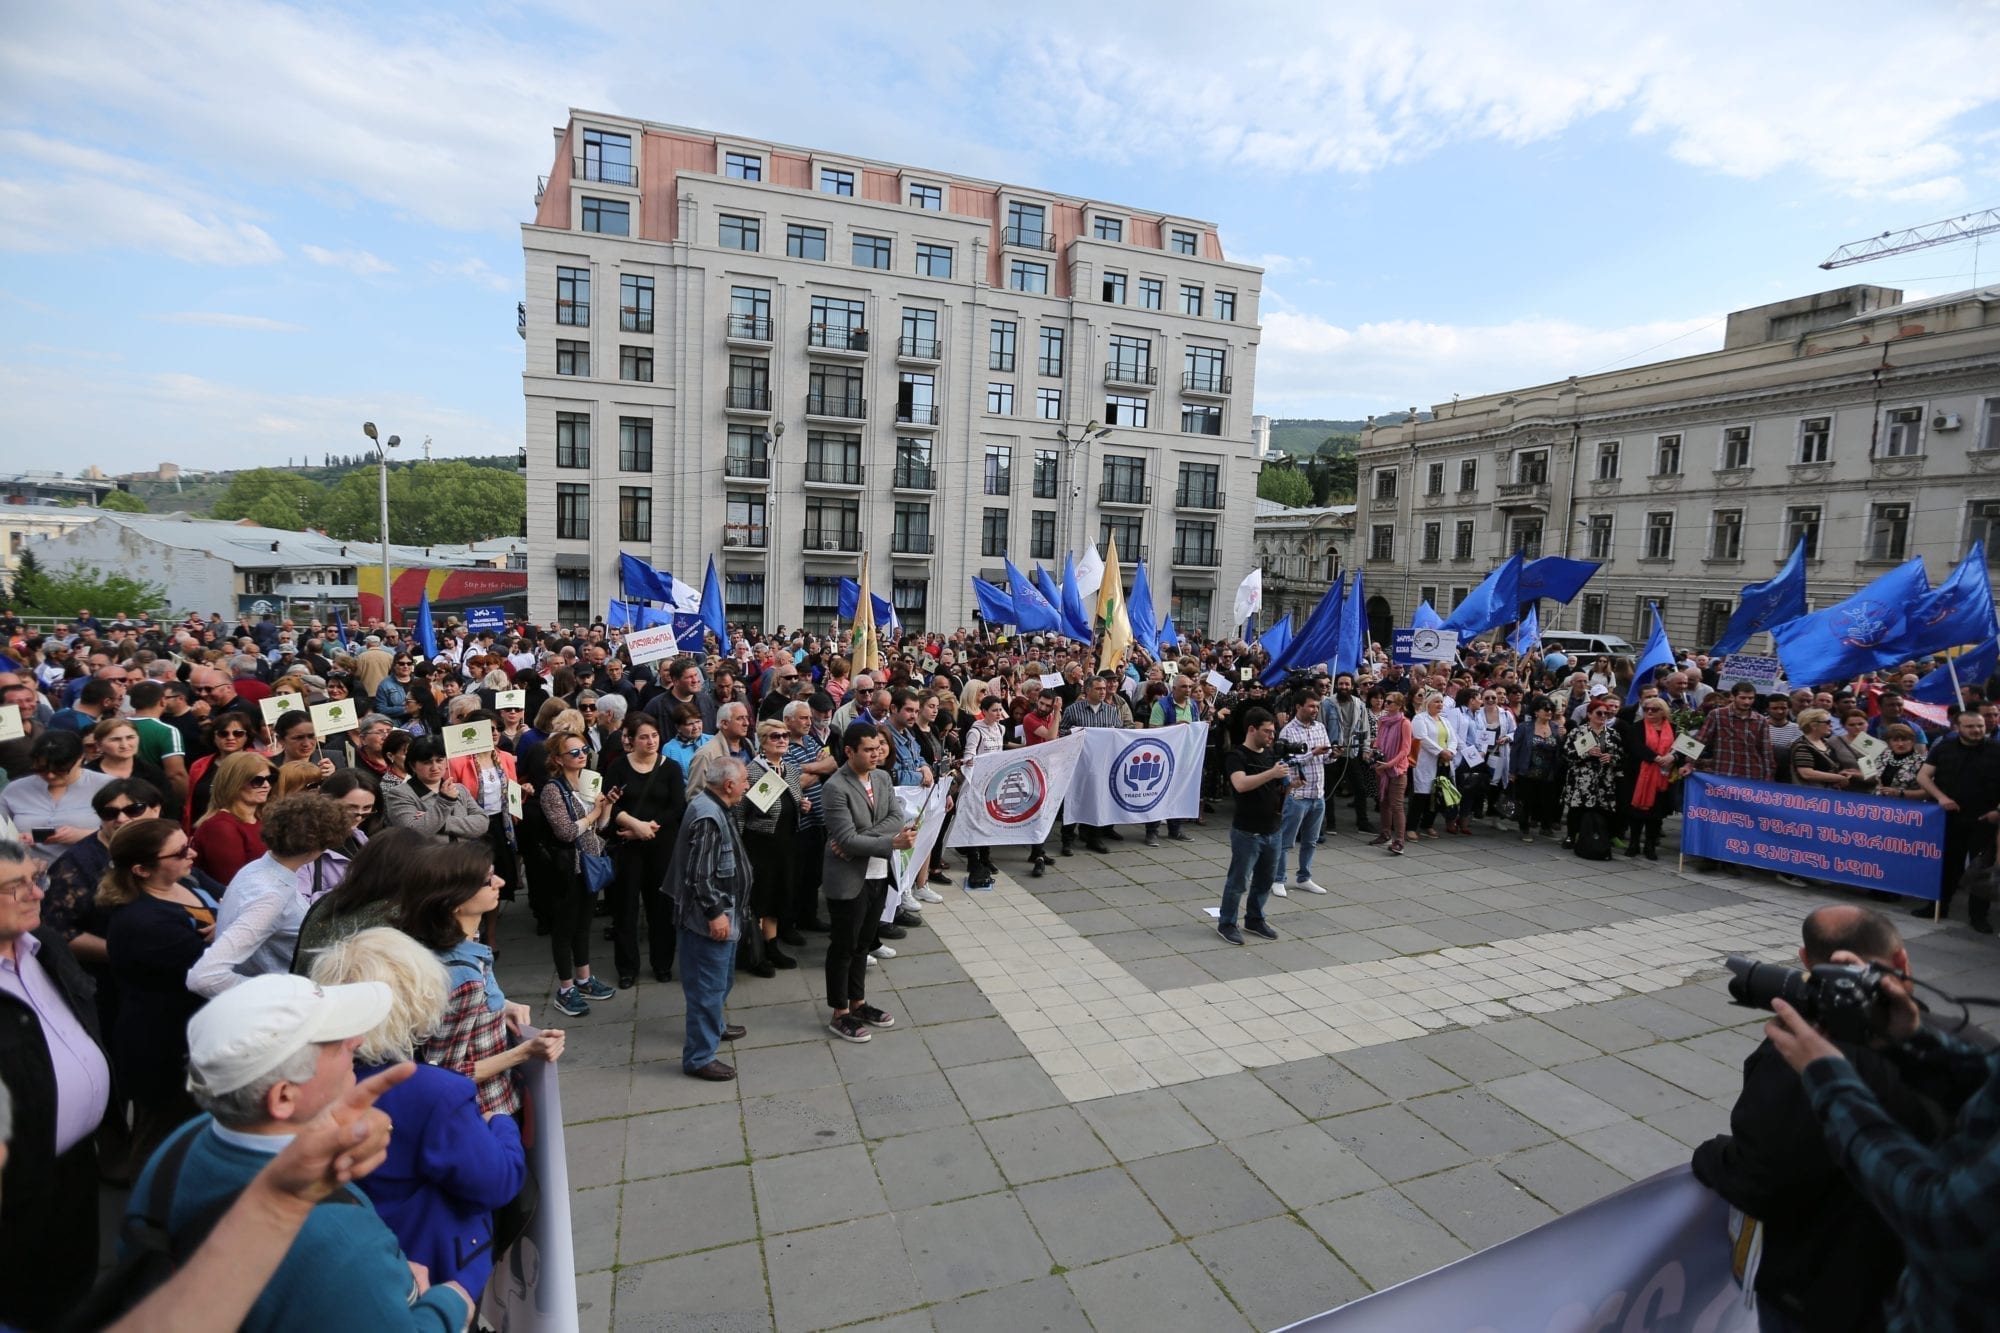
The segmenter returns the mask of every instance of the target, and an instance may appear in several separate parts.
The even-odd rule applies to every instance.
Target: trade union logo
[[[983,785],[982,796],[988,817],[1004,827],[1033,822],[1048,797],[1048,782],[1044,770],[1034,759],[1023,757],[1001,765],[988,775]]]
[[[1129,743],[1118,755],[1110,766],[1108,780],[1111,796],[1121,807],[1135,814],[1143,815],[1161,803],[1171,786],[1176,760],[1170,747],[1148,738]]]
[[[1863,600],[1841,611],[1841,626],[1838,632],[1839,639],[1846,646],[1861,648],[1875,648],[1885,643],[1901,630],[1904,616],[1896,608],[1873,600]]]

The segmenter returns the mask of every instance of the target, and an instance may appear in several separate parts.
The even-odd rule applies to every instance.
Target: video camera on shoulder
[[[1306,743],[1287,740],[1281,737],[1273,740],[1272,751],[1277,761],[1288,762],[1298,757],[1307,755],[1312,747]]]
[[[1900,976],[1894,969],[1871,963],[1860,966],[1830,963],[1817,965],[1809,973],[1779,964],[1767,963],[1740,956],[1729,956],[1725,961],[1731,976],[1727,986],[1733,1001],[1740,1006],[1770,1010],[1774,999],[1782,998],[1835,1041],[1863,1043],[1878,1032],[1883,995],[1880,984],[1885,977]]]

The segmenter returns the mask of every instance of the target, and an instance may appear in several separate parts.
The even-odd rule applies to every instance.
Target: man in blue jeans
[[[1269,940],[1279,937],[1264,919],[1264,911],[1276,870],[1281,813],[1291,769],[1276,760],[1272,749],[1276,728],[1274,717],[1265,708],[1253,707],[1244,714],[1244,743],[1226,753],[1223,774],[1236,796],[1231,832],[1231,859],[1226,878],[1217,929],[1219,935],[1231,944],[1243,945],[1243,929]],[[1242,930],[1236,925],[1239,907],[1244,911]]]
[[[744,908],[751,889],[753,871],[729,809],[742,799],[748,786],[747,771],[740,759],[727,756],[712,758],[701,767],[705,789],[689,801],[662,887],[673,897],[686,1010],[683,1070],[689,1076],[715,1082],[735,1079],[736,1069],[718,1059],[721,1041],[742,1039],[744,1028],[725,1024],[724,1006],[733,982]]]
[[[1286,897],[1286,868],[1294,843],[1298,846],[1297,888],[1317,895],[1328,892],[1311,877],[1311,867],[1325,817],[1325,766],[1332,747],[1326,730],[1320,719],[1321,700],[1308,694],[1296,703],[1294,715],[1280,734],[1282,739],[1305,749],[1287,761],[1295,776],[1284,801],[1279,834],[1275,874],[1269,888],[1273,896]]]

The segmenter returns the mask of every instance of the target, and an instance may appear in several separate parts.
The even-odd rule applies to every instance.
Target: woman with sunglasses
[[[83,740],[76,732],[46,729],[33,737],[29,752],[30,774],[9,783],[0,793],[0,805],[21,832],[32,837],[31,853],[40,866],[47,867],[67,848],[91,836],[99,824],[91,805],[94,795],[113,779],[83,769]]]
[[[1627,858],[1643,855],[1656,862],[1664,820],[1675,809],[1675,790],[1670,779],[1682,759],[1673,749],[1677,736],[1666,699],[1656,696],[1641,701],[1639,717],[1624,726],[1620,741],[1636,765],[1631,782],[1627,823]]]
[[[300,872],[347,836],[349,820],[337,802],[317,793],[304,793],[272,804],[260,828],[268,850],[237,872],[229,882],[212,942],[187,975],[188,988],[210,998],[252,976],[289,971],[295,953],[298,935],[309,907]],[[204,863],[208,860],[197,829],[195,843]]]
[[[226,710],[210,718],[203,731],[203,739],[211,751],[193,760],[189,767],[188,794],[182,813],[183,826],[192,830],[200,816],[209,809],[211,789],[218,764],[230,755],[245,751],[250,744],[253,722],[245,713],[235,710]]]
[[[1615,696],[1605,695],[1590,701],[1583,727],[1572,734],[1569,752],[1571,760],[1564,775],[1563,804],[1567,812],[1567,835],[1562,842],[1565,849],[1575,850],[1587,810],[1597,812],[1607,825],[1618,809],[1619,765],[1623,746],[1614,722],[1620,707]]]
[[[111,862],[110,846],[115,834],[132,821],[158,817],[162,798],[158,789],[141,779],[114,779],[94,794],[91,807],[101,823],[94,834],[68,847],[51,866],[42,909],[42,923],[67,940],[72,954],[100,980],[105,957],[104,922],[93,908],[100,881]]]
[[[130,719],[119,717],[100,722],[89,732],[96,756],[86,762],[85,768],[113,779],[138,779],[163,792],[169,790],[168,780],[161,769],[139,757],[140,741],[138,730]]]
[[[226,887],[238,871],[265,854],[266,846],[260,826],[263,807],[269,802],[275,781],[269,759],[248,750],[225,756],[216,767],[208,812],[194,825],[193,836],[202,865]]]
[[[546,861],[556,880],[549,900],[552,949],[557,979],[556,1009],[576,1018],[590,1013],[588,1001],[615,998],[617,991],[591,975],[589,948],[594,897],[585,878],[583,855],[604,856],[605,848],[601,832],[621,794],[617,789],[600,790],[593,802],[578,791],[592,754],[581,731],[557,730],[548,742],[551,769],[537,796],[551,844]]]

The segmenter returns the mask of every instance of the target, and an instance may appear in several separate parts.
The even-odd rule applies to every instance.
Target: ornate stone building
[[[1356,505],[1292,508],[1259,497],[1255,502],[1253,533],[1256,559],[1263,572],[1264,608],[1258,619],[1260,627],[1273,624],[1290,612],[1295,626],[1303,622],[1334,579],[1351,566]]]

